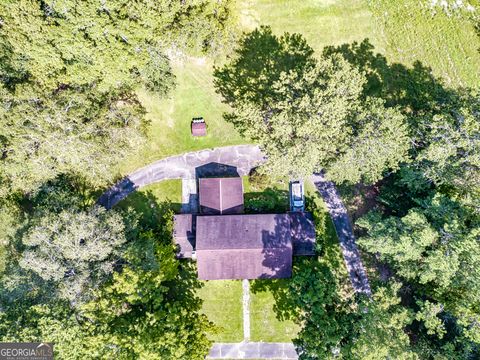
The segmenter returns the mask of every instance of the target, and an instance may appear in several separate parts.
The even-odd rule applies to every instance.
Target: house
[[[181,258],[193,258],[197,260],[198,278],[204,280],[235,279],[284,278],[291,277],[293,256],[315,255],[315,229],[311,214],[304,212],[291,212],[283,214],[243,214],[243,186],[241,177],[231,177],[229,178],[200,178],[198,183],[199,187],[199,196],[200,214],[182,214],[174,216],[174,227],[173,238],[179,249],[177,256]]]

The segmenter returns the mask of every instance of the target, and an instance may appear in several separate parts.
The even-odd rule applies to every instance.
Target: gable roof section
[[[288,214],[253,214],[249,215],[197,216],[197,237],[196,250],[214,250],[247,249],[282,248],[291,247],[290,226],[290,219]]]
[[[199,196],[200,212],[203,214],[209,214],[213,215],[218,214],[238,214],[243,213],[243,185],[241,177],[233,177],[229,178],[199,178]]]

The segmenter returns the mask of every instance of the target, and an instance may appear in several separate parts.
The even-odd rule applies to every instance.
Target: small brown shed
[[[242,178],[238,177],[233,177],[229,178],[199,178],[199,196],[200,212],[203,214],[215,215],[226,214],[242,214],[244,209],[243,188]]]
[[[205,120],[202,118],[193,118],[191,124],[191,130],[192,136],[197,137],[206,136],[207,130]]]

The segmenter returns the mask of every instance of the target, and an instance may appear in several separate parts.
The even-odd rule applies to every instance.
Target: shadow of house
[[[197,179],[202,178],[212,178],[216,177],[217,178],[221,177],[223,178],[234,177],[238,177],[240,176],[238,172],[237,167],[225,164],[215,162],[211,162],[195,168],[195,175]]]

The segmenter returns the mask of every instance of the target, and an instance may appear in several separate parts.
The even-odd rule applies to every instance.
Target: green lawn
[[[275,294],[279,292],[284,292],[289,280],[280,279],[278,280],[256,280],[255,282],[260,289],[251,293],[250,313],[251,313],[251,341],[276,342],[291,342],[296,336],[301,327],[295,323],[292,319],[282,319],[276,312],[274,308],[276,302],[275,298]],[[258,283],[268,283],[268,286],[263,286]]]
[[[434,17],[429,10],[421,9],[419,0],[403,0],[399,1],[385,0],[370,0],[370,7],[375,15],[376,32],[382,35],[383,41],[386,45],[386,57],[391,62],[398,62],[408,66],[419,60],[423,65],[431,67],[435,75],[444,78],[448,85],[455,86],[477,86],[480,82],[480,41],[471,22],[458,16],[447,17],[441,10]]]
[[[367,37],[377,47],[381,48],[381,41],[375,31],[373,17],[365,0],[256,0],[241,1],[240,19],[245,28],[251,30],[260,25],[269,25],[278,35],[286,31],[293,33],[302,33],[310,45],[319,53],[325,45],[338,45],[343,43],[362,40]]]
[[[218,334],[211,334],[211,339],[216,342],[241,342],[243,338],[242,296],[242,285],[241,281],[231,280],[216,280],[214,281],[203,281],[204,286],[198,291],[198,296],[204,300],[202,310],[207,316],[218,328]]]
[[[224,121],[223,115],[228,109],[215,92],[213,85],[213,67],[210,61],[198,58],[175,63],[174,69],[177,85],[175,89],[170,95],[170,99],[160,99],[155,95],[142,90],[138,91],[139,98],[147,111],[147,115],[150,125],[147,143],[136,154],[132,154],[119,169],[121,173],[127,173],[149,163],[167,156],[207,148],[246,143],[240,136],[231,124]],[[192,118],[203,116],[207,123],[207,137],[193,138],[190,133],[190,123]]]
[[[419,10],[419,0],[390,1],[385,0],[245,0],[239,2],[237,6],[241,28],[247,32],[260,25],[270,25],[277,34],[287,32],[298,32],[304,35],[311,46],[320,54],[324,45],[336,45],[369,39],[376,51],[384,54],[390,62],[400,62],[410,67],[416,59],[426,66],[431,66],[435,74],[444,77],[451,85],[474,85],[480,82],[480,41],[469,21],[454,17],[449,18],[440,13],[433,18],[429,12]],[[168,99],[160,99],[152,94],[139,89],[138,94],[147,111],[147,117],[151,124],[147,143],[118,166],[118,171],[123,174],[163,157],[188,151],[248,142],[239,136],[231,124],[226,123],[222,115],[229,109],[215,92],[213,84],[213,60],[205,58],[184,57],[183,59],[172,59],[177,85]],[[204,116],[208,125],[208,135],[204,138],[193,138],[190,134],[190,120],[197,116]]]
[[[175,180],[167,180],[157,183],[149,185],[131,194],[125,199],[120,202],[118,206],[125,207],[131,206],[144,213],[148,213],[151,208],[154,204],[158,204],[166,202],[169,202],[173,211],[179,213],[181,206],[182,188],[181,179]]]

